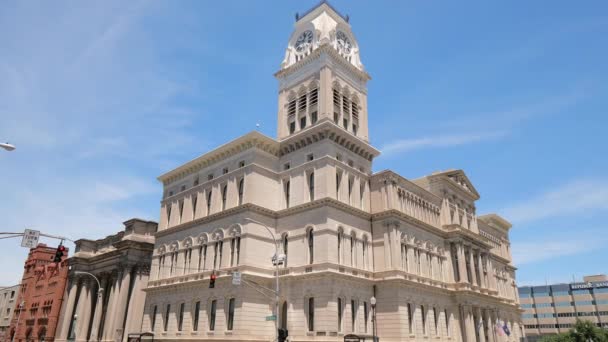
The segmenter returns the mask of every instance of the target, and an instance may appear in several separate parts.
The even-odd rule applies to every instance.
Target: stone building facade
[[[13,315],[14,310],[17,305],[16,301],[18,292],[19,294],[20,285],[13,285],[15,286],[4,287],[0,288],[0,341],[4,341],[8,335],[8,331]]]
[[[76,247],[74,256],[68,260],[70,265],[69,284],[66,288],[66,299],[62,309],[57,341],[126,341],[129,333],[140,332],[146,294],[142,290],[147,285],[154,242],[154,235],[157,230],[157,223],[134,218],[124,222],[125,230],[98,240],[79,239],[75,243]],[[99,284],[103,290],[99,291]]]
[[[340,341],[347,333],[371,338],[374,312],[371,297],[376,297],[377,335],[384,341],[519,341],[523,335],[508,234],[511,225],[496,214],[476,216],[475,202],[480,195],[462,170],[451,170],[409,180],[391,171],[372,172],[372,160],[381,153],[369,144],[366,82],[370,79],[361,62],[359,47],[348,21],[325,1],[297,18],[280,70],[274,75],[279,80],[277,140],[252,131],[159,177],[164,187],[142,330],[153,332],[157,341],[193,340],[268,341],[273,339],[276,326],[288,329],[290,341]],[[280,284],[278,311],[267,295],[274,286],[273,258],[276,246],[284,258],[279,268]],[[243,282],[239,287],[231,284],[231,273],[241,271]],[[214,289],[209,287],[211,274],[218,276]],[[509,330],[510,336],[499,336],[502,330]]]
[[[15,306],[7,339],[20,342],[27,341],[54,341],[61,307],[63,302],[68,270],[66,259],[69,251],[65,249],[63,260],[59,263],[53,262],[57,248],[48,246],[44,244],[38,244],[38,246],[31,249],[26,260],[20,290],[15,301]]]

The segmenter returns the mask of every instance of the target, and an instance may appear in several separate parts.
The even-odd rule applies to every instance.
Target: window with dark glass
[[[210,307],[209,320],[209,330],[214,332],[215,328],[216,314],[217,300],[212,300]]]
[[[167,304],[166,309],[165,315],[163,323],[163,330],[166,331],[167,331],[169,318],[170,310],[170,304]]]
[[[315,185],[314,172],[311,172],[309,175],[309,196],[311,201],[313,201],[315,197],[314,195]]]
[[[151,319],[151,330],[154,331],[155,327],[156,318],[157,312],[157,307],[156,304],[153,308]]]
[[[193,316],[194,314],[193,323],[193,331],[198,331],[198,327],[200,311],[200,301],[195,302],[195,306]]]
[[[301,117],[300,120],[300,129],[304,129],[306,126],[306,117]]]
[[[338,331],[341,332],[342,330],[342,326],[343,308],[342,300],[339,296],[337,299],[338,311]]]
[[[207,192],[207,215],[211,214],[210,213],[211,204],[212,198],[212,189],[209,189]]]
[[[308,301],[308,331],[314,331],[314,311],[315,309],[314,298],[309,298]]]
[[[364,301],[364,333],[367,333],[368,331],[369,311],[368,303]]]
[[[295,130],[296,126],[295,121],[291,121],[289,124],[289,133],[292,134],[296,131]]]
[[[238,204],[241,205],[242,205],[243,201],[244,181],[244,178],[241,178],[238,185]]]
[[[181,303],[180,306],[178,322],[178,331],[182,331],[183,325],[183,319],[184,315],[185,303]]]
[[[351,331],[354,332],[355,332],[356,328],[356,322],[357,308],[355,300],[351,300]]]
[[[228,311],[227,324],[227,330],[229,331],[233,330],[234,321],[235,307],[235,298],[231,298],[229,301]]]
[[[288,253],[288,236],[286,233],[283,237],[283,252],[285,256],[284,263],[284,267],[287,267]]]
[[[311,113],[311,125],[314,125],[318,120],[318,115],[317,111],[315,111]]]
[[[284,184],[284,192],[285,198],[286,208],[289,208],[290,202],[290,181],[286,181]]]
[[[309,260],[309,264],[313,264],[314,260],[314,242],[313,231],[311,228],[308,232],[308,248]]]
[[[226,206],[227,196],[227,185],[224,185],[222,189],[222,210],[225,210]]]

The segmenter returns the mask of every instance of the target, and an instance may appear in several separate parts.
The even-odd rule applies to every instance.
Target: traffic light
[[[217,277],[213,272],[210,277],[209,288],[214,288],[215,286],[215,282]]]
[[[288,334],[288,330],[286,329],[279,328],[278,331],[278,342],[284,342],[287,340]]]
[[[60,244],[57,248],[54,258],[53,257],[53,262],[58,263],[62,261],[62,258],[66,249],[63,245]]]

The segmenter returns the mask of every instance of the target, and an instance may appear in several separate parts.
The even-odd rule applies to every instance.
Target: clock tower
[[[366,84],[370,77],[366,72],[361,61],[359,46],[349,23],[349,18],[341,14],[324,0],[317,6],[302,15],[296,15],[296,21],[294,30],[290,37],[281,68],[275,75],[279,82],[278,117],[277,137],[280,141],[322,122],[331,122],[358,139],[368,143],[367,89]]]

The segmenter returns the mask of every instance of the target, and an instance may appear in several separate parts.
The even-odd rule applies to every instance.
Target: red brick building
[[[15,305],[15,309],[9,330],[8,341],[14,336],[14,342],[39,341],[54,341],[55,333],[64,295],[68,272],[67,261],[67,248],[61,263],[53,263],[56,247],[48,247],[44,244],[39,244],[36,248],[32,248],[25,263],[21,286]]]

